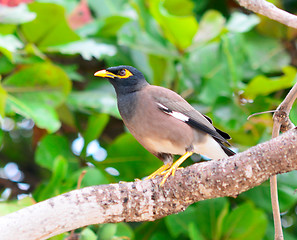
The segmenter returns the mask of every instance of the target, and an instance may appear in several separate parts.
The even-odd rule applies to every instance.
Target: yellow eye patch
[[[126,69],[122,69],[117,76],[117,77],[122,78],[127,78],[133,75],[130,71]]]

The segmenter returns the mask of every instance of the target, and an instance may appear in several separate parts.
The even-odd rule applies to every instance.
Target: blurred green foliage
[[[229,1],[199,0],[88,0],[88,6],[77,0],[40,0],[27,4],[22,4],[12,7],[0,5],[0,113],[1,117],[0,142],[0,165],[1,193],[0,214],[3,215],[34,203],[74,189],[83,170],[87,170],[80,187],[123,181],[129,181],[146,176],[163,164],[143,148],[124,128],[117,109],[114,90],[108,82],[94,78],[93,73],[105,67],[124,64],[134,66],[143,72],[149,82],[175,90],[188,100],[195,108],[213,118],[216,126],[230,133],[233,145],[239,152],[271,138],[272,119],[269,113],[246,119],[251,113],[276,109],[296,80],[296,31],[261,16],[247,13]],[[217,240],[222,239],[273,239],[273,227],[269,188],[269,182],[265,183],[242,194],[236,198],[221,198],[199,202],[191,206],[184,212],[153,222],[132,224],[124,223],[89,226],[78,230],[81,239],[148,239],[152,240],[165,239]],[[296,203],[297,173],[293,172],[279,176],[279,198],[285,235],[285,239],[296,239],[297,229]],[[277,5],[293,11],[297,8],[288,1],[277,1]],[[297,113],[294,107],[291,115],[292,121],[297,121]],[[65,233],[51,239],[63,239],[69,234]]]

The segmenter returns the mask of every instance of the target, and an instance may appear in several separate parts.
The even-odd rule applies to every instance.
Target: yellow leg
[[[175,162],[174,163],[166,172],[165,175],[162,180],[160,184],[161,187],[164,183],[165,183],[167,179],[170,175],[174,176],[176,169],[178,169],[179,166],[189,157],[194,153],[192,152],[187,152],[183,155]]]
[[[157,175],[161,175],[162,172],[170,168],[171,164],[172,163],[168,163],[162,166],[154,172],[144,179],[146,180],[155,178]]]

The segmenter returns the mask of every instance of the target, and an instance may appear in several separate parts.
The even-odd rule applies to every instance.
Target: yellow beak
[[[97,71],[94,75],[94,76],[106,78],[114,78],[118,76],[114,74],[105,70],[99,70],[101,71]]]

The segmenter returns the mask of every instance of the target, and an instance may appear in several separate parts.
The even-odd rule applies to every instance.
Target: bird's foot
[[[166,181],[170,175],[174,176],[177,169],[179,169],[179,166],[189,157],[194,153],[192,152],[187,152],[183,155],[167,170],[161,175],[165,175],[162,180],[160,184],[160,186],[163,186]]]
[[[183,169],[185,168],[183,167],[177,167],[176,169],[172,169],[172,171],[171,175],[174,176],[176,171],[176,170]],[[170,169],[166,170],[168,171],[164,171],[158,175],[162,175],[162,176],[166,175],[169,170],[170,172]]]
[[[154,172],[144,179],[145,180],[152,179],[159,175],[162,175],[162,171],[163,172],[170,168],[171,164],[172,163],[168,163],[162,166]]]

